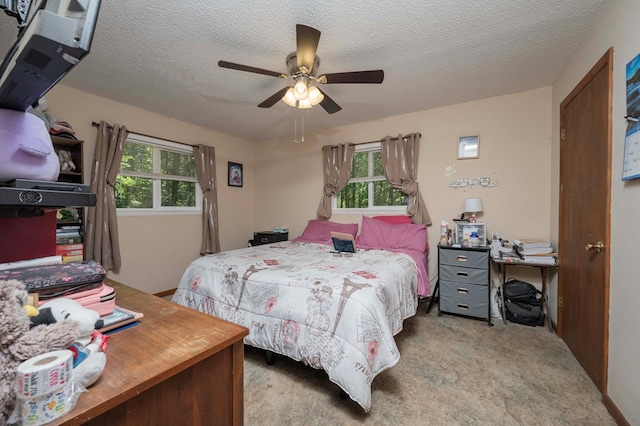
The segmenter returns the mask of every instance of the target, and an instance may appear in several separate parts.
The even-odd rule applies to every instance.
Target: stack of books
[[[57,210],[56,217],[56,254],[61,256],[63,263],[82,261],[84,258],[84,247],[82,243],[82,210],[75,208],[62,208]]]
[[[61,256],[63,263],[78,261],[82,261],[84,257],[84,246],[81,242],[76,244],[56,244],[56,254]]]
[[[532,263],[550,265],[555,265],[557,262],[557,253],[555,253],[552,244],[548,241],[537,239],[515,239],[513,246],[515,251],[522,259],[523,263]]]
[[[103,327],[98,330],[99,332],[109,334],[106,332],[114,332],[137,324],[143,316],[143,313],[132,311],[116,305],[114,312],[110,315],[102,317],[103,323]]]

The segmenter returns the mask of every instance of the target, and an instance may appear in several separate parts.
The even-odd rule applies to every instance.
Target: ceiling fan
[[[257,106],[263,108],[270,108],[282,99],[287,105],[300,108],[308,108],[319,103],[330,115],[343,109],[324,92],[316,86],[316,83],[325,84],[379,84],[383,82],[384,76],[383,70],[376,70],[333,73],[316,76],[320,63],[320,59],[316,54],[321,32],[309,26],[297,24],[296,29],[297,50],[286,57],[286,62],[288,73],[284,74],[255,67],[220,60],[218,63],[219,67],[254,73],[291,80],[294,82],[293,86],[286,86]]]

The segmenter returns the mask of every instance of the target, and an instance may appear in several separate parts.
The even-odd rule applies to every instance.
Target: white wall
[[[429,242],[433,250],[429,262],[430,277],[437,275],[437,256],[435,252],[439,237],[440,220],[448,220],[452,227],[452,219],[461,213],[464,199],[470,197],[481,197],[485,210],[478,218],[486,223],[488,233],[495,232],[509,240],[526,237],[549,238],[551,166],[551,117],[550,113],[551,87],[539,89],[392,117],[382,120],[335,128],[321,134],[306,134],[304,144],[296,144],[289,140],[275,140],[256,144],[256,228],[269,229],[279,225],[290,227],[290,238],[300,235],[309,219],[315,219],[322,192],[323,180],[321,146],[348,141],[357,143],[382,139],[386,136],[418,132],[422,134],[419,159],[418,180],[422,194],[434,224],[429,230]],[[457,137],[470,134],[480,134],[480,159],[457,160]],[[500,185],[492,188],[477,187],[457,189],[449,187],[453,179],[487,177]],[[331,220],[339,222],[361,222],[361,216],[336,215]],[[540,280],[537,271],[514,271],[534,283]],[[452,167],[455,171],[448,176],[447,167]]]
[[[559,144],[559,105],[563,100],[610,47],[614,47],[613,147],[612,169],[611,245],[608,249],[611,257],[609,327],[608,396],[630,424],[640,424],[640,363],[637,358],[640,351],[640,330],[637,317],[637,302],[640,298],[640,283],[638,277],[638,243],[640,232],[633,224],[637,223],[637,213],[640,209],[640,179],[626,182],[621,181],[624,141],[626,126],[626,79],[625,74],[626,64],[640,53],[640,27],[638,23],[638,12],[640,5],[636,0],[613,0],[599,18],[578,50],[572,57],[553,86],[553,179],[558,182]],[[558,199],[557,184],[552,208],[553,232],[557,235]]]
[[[129,130],[183,143],[213,145],[216,149],[220,234],[221,249],[227,250],[246,246],[254,221],[254,176],[252,165],[254,152],[253,143],[216,132],[63,86],[58,84],[47,96],[50,106],[48,112],[57,118],[70,122],[78,138],[84,140],[85,184],[89,181],[97,131],[90,123],[103,121],[127,126]],[[188,264],[199,256],[201,237],[201,214],[182,216],[122,216],[118,218],[122,266],[119,270],[110,271],[108,277],[150,293],[155,293],[175,288]],[[227,187],[227,161],[243,163],[245,178],[243,188]]]

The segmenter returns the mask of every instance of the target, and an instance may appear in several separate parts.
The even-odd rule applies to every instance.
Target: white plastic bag
[[[497,285],[495,281],[492,281],[491,292],[490,296],[491,310],[491,316],[495,318],[502,319],[500,299],[499,290],[498,292],[499,285]]]

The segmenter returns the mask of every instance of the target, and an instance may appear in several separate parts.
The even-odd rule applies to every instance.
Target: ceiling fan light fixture
[[[301,79],[297,81],[293,87],[293,90],[295,98],[300,101],[307,98],[307,82],[302,79]]]
[[[312,103],[310,99],[309,98],[305,98],[303,99],[298,101],[298,108],[301,109],[307,109],[312,107]]]
[[[313,86],[309,86],[308,91],[308,98],[313,106],[317,105],[324,100],[324,96],[322,93],[317,87]]]
[[[292,107],[296,107],[297,105],[297,100],[294,95],[294,90],[291,86],[282,98],[283,102]]]

